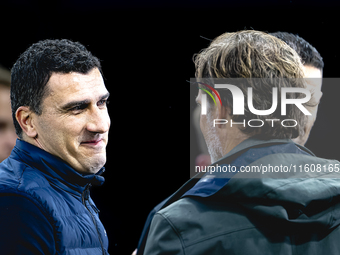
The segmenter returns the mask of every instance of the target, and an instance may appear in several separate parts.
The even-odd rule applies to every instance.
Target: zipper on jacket
[[[89,209],[85,201],[89,199],[89,189],[91,186],[91,184],[88,184],[82,194],[82,202],[85,207],[91,216],[93,222],[97,231],[98,237],[101,245],[102,253],[104,255],[105,255],[105,251],[102,239],[101,240],[100,232],[98,228],[98,226],[95,218],[91,211]],[[89,203],[90,204],[93,209],[95,207],[93,206]],[[95,211],[97,211],[96,209]]]

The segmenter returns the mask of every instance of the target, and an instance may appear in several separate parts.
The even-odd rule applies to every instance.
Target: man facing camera
[[[292,254],[339,254],[340,248],[336,241],[340,238],[339,223],[340,204],[337,199],[340,193],[340,181],[336,179],[333,170],[340,167],[340,162],[318,158],[309,150],[291,140],[303,135],[306,119],[310,114],[306,108],[310,95],[304,76],[304,69],[298,54],[284,42],[275,37],[262,32],[252,30],[233,33],[225,33],[217,38],[195,58],[196,70],[196,79],[200,89],[196,100],[202,107],[200,126],[208,148],[212,163],[209,170],[203,169],[169,198],[153,218],[143,254]],[[315,166],[313,173],[305,167]],[[279,98],[274,108],[275,95]],[[214,85],[220,89],[213,90]]]
[[[18,139],[10,157],[0,164],[0,228],[3,232],[0,242],[1,254],[107,254],[108,242],[106,232],[99,218],[97,209],[89,194],[90,186],[103,184],[104,179],[101,175],[104,171],[103,167],[106,161],[106,150],[110,120],[106,105],[109,94],[102,78],[100,62],[82,44],[66,40],[45,40],[34,44],[21,55],[12,68],[11,91],[12,114]]]

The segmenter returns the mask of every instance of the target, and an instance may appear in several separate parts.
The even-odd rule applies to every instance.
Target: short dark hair
[[[254,87],[253,101],[255,109],[264,110],[271,105],[272,97],[272,88],[277,86],[279,94],[282,87],[296,87],[305,88],[303,68],[300,57],[294,50],[281,40],[264,32],[252,30],[245,30],[232,33],[224,33],[212,41],[208,48],[204,49],[194,57],[196,72],[195,76],[198,81],[206,79],[235,79],[235,85],[241,89],[244,95],[247,94],[247,87]],[[290,139],[303,135],[305,123],[305,118],[302,112],[298,109],[290,104],[285,119],[294,119],[298,121],[296,126],[287,128],[280,125],[273,127],[266,119],[279,119],[282,121],[278,108],[271,116],[255,115],[246,106],[244,117],[247,121],[253,119],[261,119],[265,122],[261,129],[255,129],[250,127],[240,128],[243,133],[253,136],[257,136],[261,139],[271,139],[275,138],[284,139]],[[233,111],[233,100],[231,92],[226,89],[219,89],[223,105],[227,106]],[[241,121],[243,115],[231,115],[233,121]],[[300,97],[303,95],[295,95],[294,96]],[[210,96],[207,101],[211,102]],[[247,95],[244,101],[247,102]]]
[[[51,40],[47,39],[36,43],[32,45],[21,55],[13,66],[11,72],[11,97],[12,115],[17,135],[22,139],[22,130],[15,116],[17,109],[21,106],[28,106],[34,112],[39,115],[42,113],[42,103],[44,98],[48,95],[48,91],[46,85],[53,73],[63,73],[76,72],[85,74],[94,68],[98,68],[102,73],[100,61],[87,50],[85,46],[80,43],[65,39],[59,40]]]
[[[270,33],[270,35],[272,35],[282,40],[297,52],[301,59],[302,64],[312,66],[316,68],[321,70],[324,68],[324,64],[323,59],[318,51],[309,43],[305,40],[299,36],[291,33],[277,31],[279,32]]]

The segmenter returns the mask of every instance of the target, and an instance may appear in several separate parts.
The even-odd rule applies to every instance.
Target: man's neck
[[[251,137],[252,136],[247,135],[237,128],[231,128],[225,132],[223,137],[221,137],[221,141],[225,141],[225,142],[222,146],[223,151],[222,156],[221,158],[225,156],[227,154],[238,145],[244,141]]]

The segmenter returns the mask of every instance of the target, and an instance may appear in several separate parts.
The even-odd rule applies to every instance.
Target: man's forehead
[[[103,83],[104,85],[103,79],[100,72],[97,68],[95,68],[85,74],[77,72],[61,73],[52,73],[52,74],[49,80],[48,85],[50,85],[52,89],[56,86],[61,87],[65,87],[65,88],[69,87],[72,88],[77,85],[90,84],[94,84]]]
[[[47,84],[47,88],[49,91],[49,95],[71,95],[69,94],[77,95],[93,93],[93,94],[100,93],[107,93],[107,92],[102,76],[100,72],[97,68],[95,68],[85,74],[76,72],[64,73],[53,73],[50,78]]]

